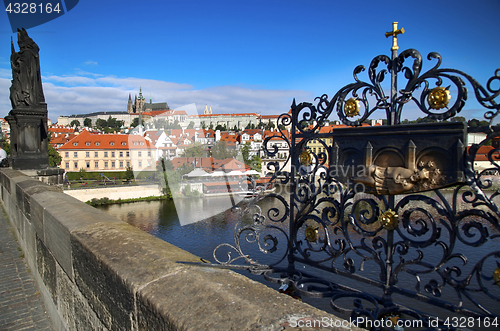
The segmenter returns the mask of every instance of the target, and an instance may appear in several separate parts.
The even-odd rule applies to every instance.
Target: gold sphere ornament
[[[308,226],[305,231],[305,237],[308,242],[316,242],[318,239],[318,228],[315,228],[311,226]]]
[[[433,89],[432,89],[428,95],[427,98],[430,108],[437,110],[447,107],[448,104],[451,98],[450,92],[449,92],[448,88],[441,87],[437,87]]]
[[[354,98],[351,98],[347,100],[344,105],[344,111],[347,117],[353,117],[359,115],[360,109],[359,101],[358,100]]]
[[[398,226],[398,215],[393,211],[389,209],[379,216],[379,220],[385,230],[395,230]]]
[[[500,286],[500,266],[496,268],[493,273],[493,278],[496,285]]]
[[[309,151],[304,151],[300,154],[299,159],[299,161],[301,165],[306,166],[310,166],[312,163],[312,157]]]

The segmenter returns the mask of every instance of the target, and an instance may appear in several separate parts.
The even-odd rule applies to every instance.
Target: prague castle
[[[142,92],[142,87],[139,93],[132,101],[131,93],[129,96],[126,111],[104,111],[82,114],[58,117],[58,125],[69,126],[73,120],[77,120],[82,126],[86,118],[90,119],[93,127],[95,126],[98,119],[107,120],[111,117],[123,122],[125,127],[129,127],[133,123],[134,119],[141,115],[143,123],[147,123],[149,119],[156,117],[164,118],[170,123],[177,121],[181,126],[186,127],[193,121],[194,127],[214,128],[218,125],[225,126],[229,131],[235,127],[240,130],[246,128],[250,123],[256,125],[261,122],[265,124],[272,122],[277,126],[278,115],[261,115],[252,113],[213,114],[212,107],[206,106],[202,114],[188,116],[184,110],[173,110],[169,108],[167,102],[153,103],[151,98],[148,104]]]
[[[148,103],[145,102],[145,98],[142,94],[142,88],[141,88],[138,96],[136,96],[133,104],[130,93],[127,106],[127,114],[137,114],[145,112],[156,111],[162,111],[171,110],[166,102],[160,103],[152,103],[152,100]]]

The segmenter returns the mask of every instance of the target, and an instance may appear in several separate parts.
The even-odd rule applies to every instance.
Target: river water
[[[157,201],[99,206],[100,209],[138,228],[211,262],[214,262],[213,252],[216,247],[223,243],[234,244],[234,234],[237,221],[237,214],[230,210],[221,211],[228,207],[228,197],[193,198],[185,198],[174,201]],[[457,242],[453,252],[465,253],[472,266],[489,252],[500,250],[500,237],[488,240],[483,246],[473,247]],[[285,254],[285,237],[279,232],[275,232],[278,239],[278,250],[272,254],[262,254],[255,245],[242,245],[260,263],[272,263]],[[368,286],[345,277],[323,273],[322,275],[345,286],[361,289]],[[402,273],[398,283],[400,287],[415,290],[415,277],[407,277],[406,273]],[[444,247],[436,245],[419,248],[424,253],[432,259],[433,255],[439,256],[443,253]],[[332,313],[329,300],[303,299],[307,302]],[[367,276],[375,279],[379,278],[377,265],[372,268],[371,261],[367,261],[363,269]],[[245,270],[240,273],[276,289],[278,286],[264,280],[262,276],[252,275]],[[271,200],[266,200],[259,204],[263,211],[282,205]],[[500,316],[500,309],[497,301],[493,299],[486,299],[485,304],[494,307],[493,311]],[[410,306],[427,311],[427,304],[413,301]],[[498,288],[491,281],[484,281],[492,288],[493,294],[499,296]],[[450,235],[443,221],[441,235],[445,237]],[[498,230],[488,226],[489,235],[498,234]],[[425,275],[421,275],[421,291],[425,284]],[[217,256],[222,260],[227,256],[224,251]],[[441,298],[453,300],[454,295],[448,297],[444,294]],[[482,270],[491,273],[494,268],[490,267]],[[433,272],[433,277],[439,281],[440,279]],[[464,268],[464,275],[471,271]],[[440,314],[448,317],[448,311]],[[309,268],[299,264],[299,268]],[[248,216],[248,225],[252,216]],[[286,259],[280,266],[285,266]],[[476,233],[472,228],[471,233]],[[457,303],[456,298],[453,303]]]

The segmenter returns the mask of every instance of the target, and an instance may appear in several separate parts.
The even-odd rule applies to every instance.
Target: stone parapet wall
[[[57,330],[281,330],[290,328],[290,322],[298,319],[319,321],[335,317],[228,270],[195,267],[176,263],[176,261],[200,261],[197,257],[79,201],[18,171],[4,168],[0,170],[1,196],[4,209],[14,229],[49,313]]]

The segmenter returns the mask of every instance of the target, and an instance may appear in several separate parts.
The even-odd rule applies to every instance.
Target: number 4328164
[[[49,14],[53,12],[59,13],[61,10],[58,2],[53,7],[52,3],[45,3],[47,4],[39,3],[40,4],[32,3],[9,3],[6,8],[6,10],[10,15],[11,13],[18,14],[33,14],[37,13],[41,14],[45,13]]]

